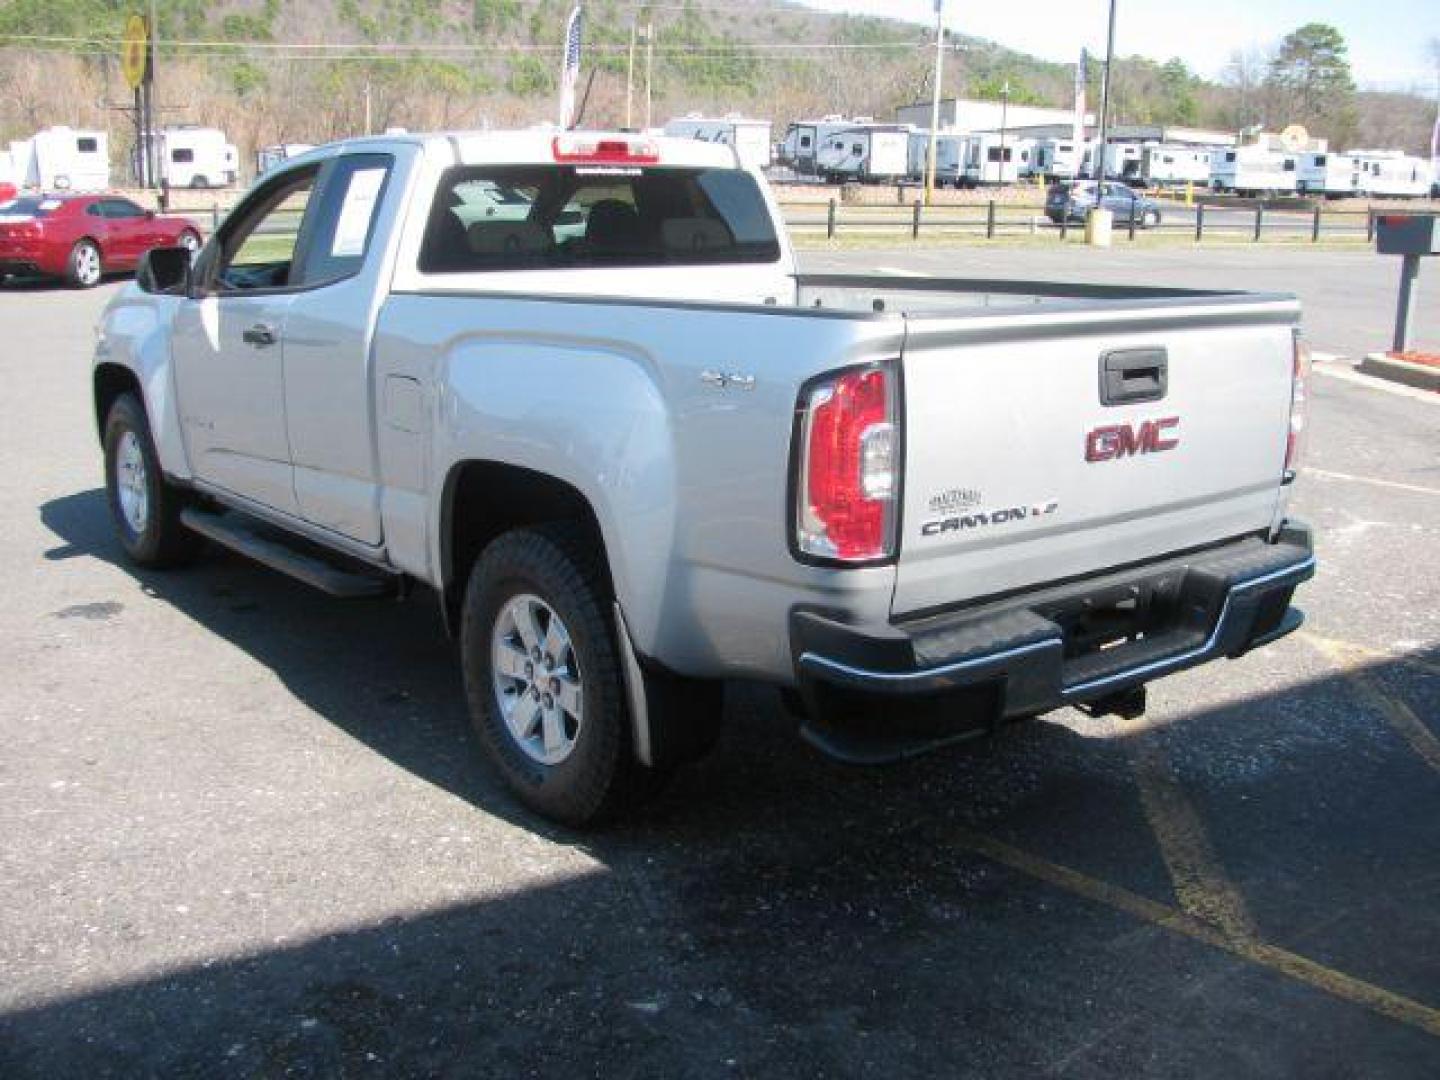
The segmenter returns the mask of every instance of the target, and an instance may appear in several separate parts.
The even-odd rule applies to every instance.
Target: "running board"
[[[322,548],[297,538],[293,543],[280,538],[282,531],[235,512],[219,514],[193,508],[182,509],[181,521],[186,528],[242,555],[336,597],[345,598],[366,598],[383,596],[394,592],[398,578],[381,572],[344,567],[325,557]]]

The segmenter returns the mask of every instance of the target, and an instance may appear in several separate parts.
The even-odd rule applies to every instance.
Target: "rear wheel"
[[[473,568],[464,599],[461,635],[462,662],[470,713],[485,750],[513,792],[531,809],[559,822],[579,827],[614,815],[658,789],[666,771],[643,767],[635,757],[606,576],[602,566],[572,528],[550,526],[510,531],[487,546]]]
[[[93,241],[86,239],[76,243],[70,253],[67,264],[67,279],[72,286],[84,289],[92,288],[100,283],[103,275],[103,267],[100,249]]]
[[[184,493],[164,480],[143,406],[134,394],[121,395],[112,405],[105,424],[104,445],[107,498],[117,536],[132,562],[151,568],[165,568],[186,563],[197,554],[204,540],[181,525],[179,516],[184,504]]]

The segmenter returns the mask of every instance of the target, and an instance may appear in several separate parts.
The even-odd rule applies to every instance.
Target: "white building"
[[[1075,110],[1012,104],[1007,106],[1003,102],[950,98],[940,102],[939,127],[943,130],[953,130],[963,133],[1055,125],[1071,131]],[[931,125],[932,103],[926,102],[900,107],[897,111],[897,122],[927,128]],[[1085,123],[1094,123],[1094,114],[1085,113]]]

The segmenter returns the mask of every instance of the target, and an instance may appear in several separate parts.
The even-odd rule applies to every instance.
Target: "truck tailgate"
[[[974,317],[910,317],[903,354],[904,472],[900,552],[892,614],[898,617],[1067,579],[1262,530],[1274,521],[1286,451],[1297,305],[1286,298],[1235,298],[1222,301],[1184,300]],[[1163,392],[1156,377],[1163,358]]]

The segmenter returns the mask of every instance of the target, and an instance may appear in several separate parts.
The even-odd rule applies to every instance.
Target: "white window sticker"
[[[352,173],[335,230],[331,253],[335,257],[363,256],[370,225],[376,208],[379,192],[387,173],[384,167],[358,170]]]

